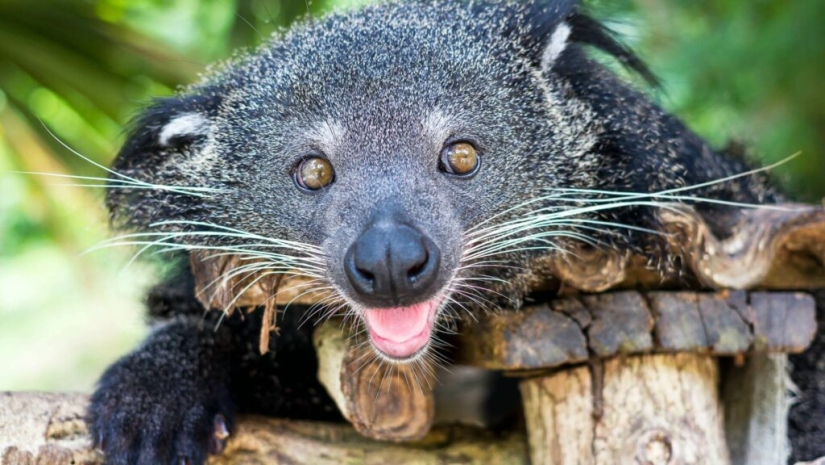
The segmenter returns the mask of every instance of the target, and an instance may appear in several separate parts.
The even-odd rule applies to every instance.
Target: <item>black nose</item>
[[[430,239],[413,227],[392,219],[383,218],[370,224],[350,248],[345,257],[345,270],[349,280],[356,291],[367,305],[379,307],[402,306],[410,305],[421,301],[423,297],[428,298],[437,277],[441,258],[439,249]]]

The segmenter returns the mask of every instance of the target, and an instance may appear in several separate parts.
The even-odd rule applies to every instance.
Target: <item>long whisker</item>
[[[520,210],[530,205],[554,200],[584,202],[609,202],[611,199],[595,199],[591,198],[579,199],[565,199],[564,194],[577,193],[591,195],[604,195],[622,197],[626,200],[630,199],[634,200],[657,199],[698,202],[750,208],[772,208],[787,209],[787,207],[782,207],[741,203],[701,197],[683,196],[673,195],[683,192],[687,192],[726,183],[738,179],[770,171],[793,160],[802,154],[798,152],[776,163],[756,169],[703,183],[650,193],[617,192],[611,191],[568,188],[547,188],[546,191],[555,193],[548,196],[534,198],[511,207],[489,217],[467,230],[469,234],[483,225],[494,221],[498,218],[512,212]]]

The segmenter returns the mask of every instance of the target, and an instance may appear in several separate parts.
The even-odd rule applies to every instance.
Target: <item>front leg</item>
[[[141,464],[203,464],[209,453],[220,453],[232,428],[234,409],[230,396],[230,365],[231,339],[228,328],[215,329],[214,323],[197,317],[175,319],[154,331],[140,347],[114,364],[104,373],[92,398],[88,413],[91,432],[97,446],[103,448],[108,464],[124,465]]]

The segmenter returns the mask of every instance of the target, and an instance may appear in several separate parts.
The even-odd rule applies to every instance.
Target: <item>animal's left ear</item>
[[[618,40],[613,32],[598,21],[583,13],[577,0],[550,1],[546,0],[537,0],[528,5],[525,14],[527,27],[523,29],[522,43],[531,55],[531,59],[544,73],[548,72],[567,49],[574,46],[589,46],[600,50],[614,57],[626,67],[641,76],[653,86],[658,86],[658,80],[643,62],[626,46]]]
[[[519,10],[514,16],[506,34],[514,34],[521,47],[528,55],[528,59],[536,66],[545,71],[550,69],[569,44],[573,30],[569,20],[575,16],[579,1],[575,0],[533,0],[519,5],[512,5]]]

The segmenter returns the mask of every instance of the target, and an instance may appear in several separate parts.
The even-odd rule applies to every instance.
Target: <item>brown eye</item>
[[[442,152],[440,160],[440,169],[446,173],[458,176],[467,177],[474,175],[477,171],[480,164],[480,160],[476,148],[471,144],[467,142],[459,142],[448,145]]]
[[[294,179],[297,185],[305,190],[316,191],[328,186],[334,181],[335,176],[333,168],[329,160],[319,157],[309,157],[302,160],[295,171],[294,175]]]

